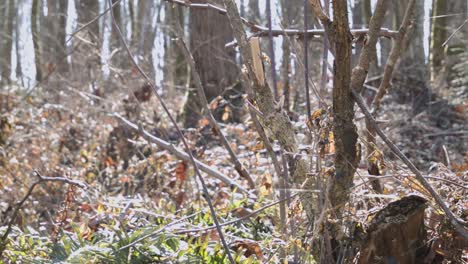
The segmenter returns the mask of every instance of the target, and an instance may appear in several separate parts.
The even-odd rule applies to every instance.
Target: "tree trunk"
[[[11,0],[4,4],[7,6],[7,12],[6,18],[4,22],[4,31],[5,37],[1,37],[4,39],[0,48],[1,78],[0,84],[11,84],[11,78],[10,80],[12,68],[11,58],[13,41],[13,20],[15,16],[15,0]]]
[[[22,74],[22,58],[20,54],[21,49],[20,46],[20,39],[19,35],[20,31],[20,24],[22,19],[21,14],[20,14],[18,9],[25,3],[21,2],[19,2],[15,7],[15,12],[14,33],[15,48],[16,54],[16,70],[15,68],[16,77],[18,84],[24,87],[24,80]]]
[[[258,23],[262,23],[262,19],[260,15],[259,2],[258,0],[249,0],[248,4],[248,8],[247,19],[252,22]]]
[[[100,50],[101,46],[100,42],[100,32],[99,23],[96,22],[89,25],[81,34],[82,38],[87,40],[91,43],[89,44],[85,42],[79,43],[80,46],[73,52],[72,59],[73,77],[78,81],[87,81],[94,82],[96,77],[92,72],[98,72],[101,65],[100,60]],[[78,21],[78,27],[85,25],[99,14],[99,5],[98,1],[92,0],[75,0],[75,6],[77,11]],[[92,92],[97,93],[95,86]]]
[[[447,38],[447,18],[443,17],[436,17],[447,14],[447,5],[446,1],[440,0],[434,0],[433,2],[432,11],[430,45],[430,67],[431,65],[430,74],[430,80],[433,81],[437,77],[437,73],[441,70],[442,62],[445,56],[443,44]]]
[[[64,75],[63,74],[68,72],[68,63],[65,57],[67,52],[66,45],[66,26],[67,20],[68,4],[68,0],[64,0],[62,1],[58,1],[54,3],[57,5],[57,11],[56,15],[58,19],[57,20],[58,24],[56,33],[57,43],[55,54],[55,60],[57,63],[57,68],[58,66],[57,73]]]
[[[447,24],[450,35],[457,30],[457,28],[463,25],[447,43],[446,50],[447,50],[445,68],[444,70],[447,74],[447,81],[449,84],[450,88],[455,88],[459,87],[462,88],[467,86],[468,78],[468,74],[465,57],[466,58],[468,51],[467,47],[468,35],[468,24],[464,24],[468,18],[468,3],[465,1],[450,1],[447,7],[447,14],[456,14],[460,13],[465,15],[455,15],[447,18]],[[464,57],[460,55],[465,54]]]
[[[375,264],[394,263],[409,264],[424,263],[424,254],[427,250],[426,232],[424,224],[424,212],[427,205],[427,201],[421,197],[415,196],[409,196],[391,203],[377,213],[371,222],[367,231],[367,235],[362,244],[361,253],[358,260],[358,264],[377,263]]]
[[[124,70],[128,69],[130,63],[124,48],[118,32],[117,25],[122,33],[124,39],[126,38],[124,18],[122,14],[122,10],[121,6],[122,2],[120,2],[114,6],[113,11],[114,16],[117,27],[112,20],[112,27],[110,41],[110,50],[112,54],[117,48],[118,52],[112,57],[112,63],[114,67]],[[116,4],[117,0],[112,0],[112,4]]]
[[[165,51],[164,56],[164,62],[163,73],[164,77],[163,81],[163,85],[166,90],[167,87],[167,94],[168,98],[173,98],[176,93],[176,87],[186,86],[188,77],[188,72],[187,63],[185,63],[185,59],[177,44],[174,40],[174,32],[163,27],[164,35],[164,47]],[[170,25],[174,24],[173,20],[180,19],[179,23],[183,24],[183,8],[180,6],[165,5],[165,24]],[[178,12],[179,17],[175,16]],[[177,8],[180,10],[175,10]]]
[[[335,29],[335,48],[334,74],[333,81],[334,85],[333,90],[333,130],[335,141],[335,173],[332,187],[329,193],[330,200],[333,207],[338,208],[337,213],[342,208],[348,199],[350,187],[352,186],[354,174],[357,167],[356,145],[358,136],[353,122],[354,116],[354,102],[351,96],[351,89],[350,85],[351,79],[351,56],[352,36],[350,32],[348,21],[348,15],[346,1],[338,0],[333,0],[333,13]]]
[[[282,46],[283,52],[281,70],[282,81],[283,85],[284,107],[288,112],[290,111],[291,71],[291,40],[288,36],[283,36]],[[282,8],[283,24],[283,28],[288,28],[296,22],[297,22],[298,11],[301,6],[301,1],[293,0],[282,0],[281,3]]]
[[[197,70],[200,75],[207,99],[209,102],[220,95],[229,100],[229,96],[239,96],[239,85],[237,85],[239,73],[238,69],[235,63],[235,50],[225,50],[225,44],[233,40],[232,30],[225,15],[220,14],[216,11],[204,9],[191,9],[189,26],[190,34],[190,45],[193,56],[197,66]],[[195,127],[199,118],[202,116],[200,102],[197,93],[195,89],[189,89],[187,96],[187,100],[184,106],[183,120],[185,127]],[[225,106],[233,110],[240,105],[234,102]],[[215,117],[219,119],[224,109],[214,112]],[[221,1],[215,1],[215,4],[222,5]],[[195,2],[205,2],[203,1],[192,1]],[[235,115],[234,111],[231,112]]]
[[[416,1],[414,9],[413,21],[410,34],[406,34],[407,38],[403,47],[404,52],[401,57],[395,82],[394,89],[399,103],[412,103],[413,116],[421,112],[427,107],[431,97],[430,87],[427,84],[428,70],[426,66],[426,59],[424,51],[424,36],[423,32],[424,18],[424,1]],[[395,28],[402,22],[405,9],[405,3],[408,1],[398,0],[399,4],[395,11]]]
[[[40,43],[40,35],[38,23],[39,23],[40,14],[41,6],[42,6],[40,0],[33,0],[32,4],[31,17],[31,31],[33,43],[35,59],[35,63],[36,73],[35,80],[39,83],[42,79],[43,75],[42,70],[43,70],[42,61],[42,57]]]

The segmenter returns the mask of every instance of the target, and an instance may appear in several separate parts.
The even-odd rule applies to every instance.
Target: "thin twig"
[[[129,48],[127,43],[114,16],[113,10],[111,7],[111,13],[112,20],[120,38],[133,64],[151,87],[153,92],[171,121],[178,133],[190,158],[191,163],[193,164],[194,170],[202,186],[204,197],[210,209],[211,215],[215,224],[217,230],[224,249],[231,263],[234,264],[235,262],[224,237],[223,232],[220,225],[213,205],[210,197],[208,191],[206,184],[203,178],[190,148],[183,134],[169,110],[167,106],[162,98],[159,94],[156,87],[149,77],[141,68],[136,61],[132,53]],[[108,0],[110,5],[112,0]]]
[[[452,39],[459,30],[468,23],[468,19],[467,19],[454,31],[442,45],[442,47],[446,46],[448,42]]]

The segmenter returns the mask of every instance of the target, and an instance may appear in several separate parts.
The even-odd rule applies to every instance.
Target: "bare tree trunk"
[[[290,111],[291,77],[291,39],[284,35],[282,44],[283,54],[281,69],[281,72],[283,84],[284,108],[289,112]],[[297,22],[298,10],[301,5],[301,1],[293,0],[282,0],[281,3],[282,9],[283,23],[283,27],[287,28],[294,24],[295,20]]]
[[[430,45],[430,80],[433,81],[437,77],[437,73],[441,70],[442,62],[445,56],[443,44],[447,38],[447,18],[443,17],[436,17],[447,14],[447,2],[440,0],[434,0],[433,2],[432,11]]]
[[[20,1],[19,1],[15,7],[15,12],[14,10],[15,15],[14,26],[14,39],[15,43],[16,59],[16,67],[15,71],[16,75],[16,78],[19,84],[23,87],[24,87],[24,81],[22,73],[22,58],[20,54],[20,39],[19,35],[20,31],[21,15],[18,10],[21,6],[25,4],[24,2]]]
[[[39,25],[38,27],[39,22],[41,6],[41,4],[40,0],[33,0],[32,4],[31,17],[31,31],[33,43],[35,59],[35,63],[36,73],[35,79],[38,83],[39,82],[41,81],[43,76],[42,69],[43,69],[42,62],[42,56],[40,44],[40,38]]]
[[[68,7],[68,0],[64,0],[62,1],[58,1],[54,3],[57,5],[57,12],[56,14],[58,18],[57,21],[58,22],[56,34],[57,39],[57,43],[55,55],[55,59],[57,63],[58,68],[56,72],[63,75],[68,72],[68,63],[65,57],[67,52],[66,45],[66,27]]]
[[[1,79],[0,84],[11,84],[11,72],[12,68],[11,59],[13,40],[13,21],[15,14],[15,0],[11,0],[6,2],[7,9],[6,18],[4,22],[4,31],[5,36],[1,36],[4,40],[0,49],[1,71]]]
[[[467,54],[468,50],[467,48],[468,36],[468,24],[464,24],[466,19],[468,19],[468,3],[465,1],[449,1],[447,8],[447,14],[456,14],[460,13],[465,15],[452,16],[447,18],[447,26],[450,33],[451,34],[456,31],[455,35],[447,42],[446,50],[447,50],[445,67],[444,71],[447,75],[447,81],[450,87],[466,87],[468,77],[468,67],[462,65],[466,65],[466,61],[463,60],[466,56],[459,56],[462,54]],[[465,25],[458,30],[456,29],[462,25]]]
[[[101,64],[100,61],[100,49],[101,47],[99,23],[93,23],[86,28],[81,38],[88,40],[90,42],[78,43],[79,47],[73,52],[72,59],[73,77],[78,81],[87,81],[94,82],[96,78],[95,74],[92,73],[97,71]],[[75,0],[75,4],[78,18],[78,26],[81,27],[96,17],[99,13],[99,5],[98,1],[92,0]],[[94,87],[92,92],[97,93],[96,87]]]
[[[400,96],[403,96],[403,102],[409,99],[412,103],[413,115],[416,115],[425,109],[431,99],[431,93],[430,88],[427,83],[428,71],[426,64],[426,57],[424,51],[424,35],[423,31],[424,19],[424,1],[417,1],[414,10],[414,22],[412,26],[412,33],[408,35],[409,37],[406,51],[402,56],[400,64],[401,78],[405,78],[400,90]],[[404,4],[401,4],[398,9],[397,13],[398,17],[398,24],[401,23],[404,12]]]
[[[207,99],[209,102],[218,96],[223,95],[227,100],[230,95],[239,96],[239,89],[238,80],[239,72],[235,62],[235,55],[234,50],[225,50],[225,44],[233,40],[232,32],[226,16],[212,10],[200,9],[191,9],[189,26],[190,34],[190,45],[193,56],[197,66],[197,70],[200,75]],[[194,127],[201,116],[201,106],[197,92],[192,88],[188,92],[186,104],[184,105],[183,122],[186,127]],[[215,117],[219,120],[222,114],[222,109],[214,112]],[[232,109],[240,105],[226,105]],[[216,4],[222,4],[221,1],[215,1]],[[195,2],[205,2],[203,1],[192,1]]]
[[[167,87],[168,91],[167,94],[169,98],[173,98],[176,93],[176,87],[180,87],[185,85],[187,81],[187,77],[188,73],[187,68],[184,57],[179,48],[174,40],[174,33],[170,30],[163,28],[164,33],[164,50],[165,48],[164,60],[163,75],[164,73],[163,85],[166,90]],[[179,6],[165,5],[165,24],[170,25],[174,24],[173,19],[181,19],[180,23],[183,25],[183,9]],[[174,16],[178,12],[179,17]],[[179,9],[176,13],[175,9]]]
[[[258,0],[249,0],[248,6],[248,10],[247,17],[249,20],[250,21],[260,23],[262,23],[262,19],[260,15],[259,2]]]
[[[126,52],[123,50],[120,39],[119,34],[117,30],[117,26],[112,22],[112,27],[110,41],[110,47],[111,53],[118,49],[118,51],[113,57],[112,62],[113,66],[124,70],[128,68],[130,65]],[[117,3],[119,4],[114,5],[113,10],[114,18],[115,16],[115,21],[122,32],[123,36],[126,37],[125,28],[124,17],[122,14],[122,10],[121,6],[122,2]],[[112,0],[112,4],[116,4],[117,0]],[[142,1],[145,2],[147,1]]]
[[[146,19],[142,21],[142,30],[144,38],[145,37],[141,44],[142,46],[140,54],[145,58],[143,65],[149,74],[150,78],[154,80],[155,76],[155,66],[153,62],[154,60],[152,53],[153,48],[156,35],[159,26],[160,20],[161,3],[157,7],[151,1],[146,1],[145,13]],[[157,23],[155,27],[152,26],[152,21],[154,16],[157,16]]]
[[[335,29],[334,43],[335,57],[334,65],[333,90],[333,130],[335,141],[335,173],[332,186],[328,194],[333,207],[337,208],[342,208],[348,199],[349,195],[349,190],[353,183],[354,174],[358,164],[358,160],[356,148],[358,135],[353,121],[354,117],[354,102],[351,96],[351,89],[350,85],[351,79],[351,58],[352,38],[349,27],[346,1],[333,0],[333,13]]]

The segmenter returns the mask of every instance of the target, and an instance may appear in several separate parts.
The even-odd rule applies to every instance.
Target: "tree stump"
[[[426,206],[427,200],[418,196],[412,195],[391,203],[377,213],[375,217],[373,218],[367,231],[367,235],[362,244],[360,255],[358,259],[358,264],[372,263],[393,264],[406,264],[421,263],[426,251],[426,232],[424,224],[424,213]]]

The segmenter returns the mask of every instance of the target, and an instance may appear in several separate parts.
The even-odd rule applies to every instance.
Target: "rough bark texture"
[[[432,81],[435,78],[442,65],[442,60],[444,59],[445,55],[443,44],[447,38],[447,18],[443,17],[436,17],[447,14],[447,1],[443,0],[434,0],[432,8],[432,16],[433,18],[431,24],[430,50],[431,78]]]
[[[124,69],[128,69],[131,64],[125,52],[121,47],[122,47],[116,25],[112,22],[112,27],[110,41],[110,48],[112,53],[116,49],[121,49],[112,57],[112,66],[116,68]],[[126,32],[125,21],[125,17],[122,11],[122,1],[113,6],[113,12],[116,22],[118,26],[122,32],[123,36],[127,36]],[[112,0],[112,4],[116,4],[117,0]]]
[[[253,55],[251,51],[251,47],[247,40],[246,34],[242,26],[242,22],[235,2],[231,0],[223,0],[234,35],[239,45],[242,59],[246,69],[249,80],[242,82],[247,89],[252,89],[253,98],[249,98],[255,101],[259,109],[265,117],[263,121],[266,128],[270,130],[279,143],[287,153],[298,153],[298,145],[295,136],[292,124],[285,112],[280,109],[276,108],[276,103],[272,92],[267,83],[257,78],[253,64]],[[313,220],[315,199],[312,192],[308,192],[313,188],[313,179],[307,179],[308,165],[306,160],[300,155],[288,155],[288,163],[291,177],[296,186],[306,189],[301,197],[301,201],[309,218]]]
[[[38,25],[39,21],[40,13],[40,6],[41,8],[40,0],[33,0],[32,4],[31,17],[31,31],[33,43],[34,50],[35,60],[36,75],[35,78],[38,82],[42,80],[43,73],[42,72],[42,63],[40,43],[40,34]]]
[[[394,91],[396,92],[398,103],[412,103],[413,116],[426,109],[431,99],[431,91],[426,80],[428,75],[428,68],[426,65],[426,58],[424,52],[424,41],[425,41],[423,32],[424,18],[424,1],[416,1],[414,9],[414,21],[411,28],[411,33],[407,35],[407,39],[403,48],[406,52],[402,54],[394,84]],[[404,1],[399,1],[400,4],[396,10],[397,24],[401,24],[404,13],[406,0]]]
[[[368,235],[364,241],[358,263],[361,264],[374,263],[378,264],[391,263],[412,264],[421,263],[426,249],[426,231],[424,225],[424,213],[426,206],[426,200],[417,196],[409,196],[392,203],[377,213],[371,222],[367,232]]]
[[[164,75],[163,84],[164,89],[167,91],[168,98],[173,98],[176,93],[176,87],[181,87],[187,83],[187,64],[184,62],[185,60],[183,55],[178,48],[175,39],[173,31],[166,28],[162,28],[164,35],[164,58],[163,77]],[[165,11],[165,16],[164,20],[165,24],[169,25],[174,24],[173,20],[178,19],[175,15],[177,10],[180,19],[184,18],[183,17],[183,11],[181,6],[174,6],[168,4],[164,5]]]
[[[261,24],[262,22],[261,15],[260,17],[259,1],[257,0],[249,0],[248,2],[248,6],[247,19],[250,21],[254,21],[258,24]]]
[[[11,63],[11,57],[13,41],[13,29],[14,9],[15,11],[14,4],[15,0],[11,0],[3,4],[7,6],[6,7],[4,13],[6,14],[4,24],[4,31],[6,36],[2,36],[3,41],[0,44],[2,44],[0,47],[0,53],[1,59],[0,57],[1,68],[0,66],[1,74],[1,78],[0,83],[5,84],[11,82],[10,78],[12,66]]]
[[[333,92],[333,131],[335,139],[335,172],[333,184],[328,195],[329,195],[332,206],[339,208],[343,207],[349,196],[349,190],[352,185],[354,174],[358,164],[356,152],[356,146],[358,135],[353,121],[354,117],[354,102],[351,96],[351,54],[352,36],[349,28],[347,6],[346,1],[338,0],[333,0],[333,14],[334,20],[333,24],[335,59],[334,63]]]
[[[227,17],[215,11],[208,9],[190,9],[190,16],[189,26],[190,34],[190,47],[198,69],[207,99],[209,102],[221,94],[228,99],[229,95],[239,94],[234,89],[241,89],[236,85],[239,74],[238,68],[235,64],[235,54],[233,49],[226,50],[224,45],[232,40],[233,36]],[[184,109],[184,118],[183,122],[186,127],[195,127],[201,115],[202,106],[200,102],[198,92],[194,89],[189,89],[188,96]],[[215,113],[215,117],[219,120],[222,114],[222,108],[219,114]],[[215,1],[216,5],[222,1]],[[193,1],[194,3],[205,1]]]
[[[81,38],[85,39],[89,42],[81,42],[72,55],[72,61],[73,77],[80,81],[87,81],[91,82],[95,79],[93,74],[90,74],[94,71],[99,71],[100,61],[100,34],[99,23],[96,22],[89,25],[82,34]],[[99,5],[98,1],[92,0],[75,0],[75,4],[77,12],[78,26],[81,27],[96,17],[99,13]]]
[[[290,110],[291,90],[291,60],[291,39],[287,36],[283,36],[282,45],[283,54],[282,55],[281,73],[282,79],[282,93],[281,93],[284,97],[284,108],[288,111]],[[299,12],[302,2],[303,1],[297,0],[282,0],[281,3],[282,8],[281,8],[283,20],[282,21],[282,27],[287,28],[296,27],[300,26],[301,16]],[[299,90],[303,92],[301,89],[296,89],[296,93]]]

